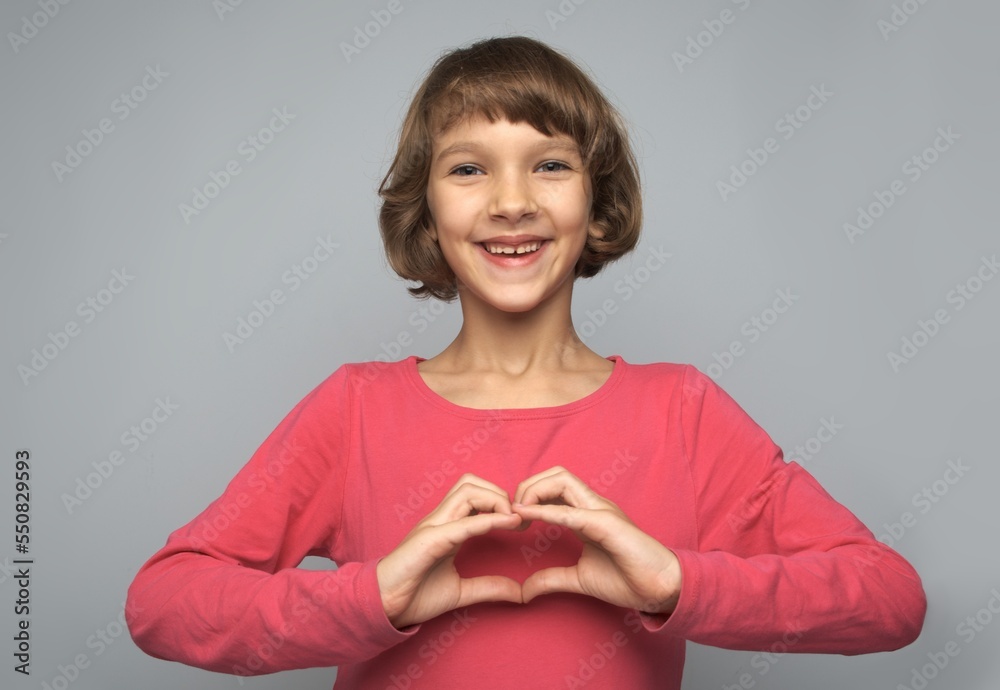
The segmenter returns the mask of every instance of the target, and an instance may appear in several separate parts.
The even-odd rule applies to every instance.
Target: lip
[[[522,234],[523,235],[503,235],[485,239],[479,241],[478,244],[489,243],[515,245],[534,241],[543,242],[547,239],[539,236]]]

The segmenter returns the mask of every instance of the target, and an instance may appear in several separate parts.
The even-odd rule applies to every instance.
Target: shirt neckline
[[[570,415],[597,404],[606,398],[616,389],[624,375],[628,364],[620,355],[615,354],[604,358],[615,363],[611,374],[602,386],[582,398],[561,405],[529,408],[498,408],[486,409],[467,407],[453,403],[431,389],[420,375],[417,364],[427,359],[416,355],[411,355],[404,360],[404,369],[407,379],[424,399],[440,409],[459,416],[475,419],[492,418],[546,418]]]

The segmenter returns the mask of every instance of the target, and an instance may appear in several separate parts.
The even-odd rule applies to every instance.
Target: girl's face
[[[430,234],[436,239],[445,258],[456,275],[463,304],[474,299],[507,312],[526,312],[558,294],[571,295],[575,266],[581,255],[588,235],[592,194],[591,183],[575,141],[564,135],[548,137],[526,123],[514,124],[501,119],[493,123],[478,117],[452,127],[434,141],[427,199],[431,215]]]

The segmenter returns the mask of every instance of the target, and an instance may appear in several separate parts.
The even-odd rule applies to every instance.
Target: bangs
[[[485,51],[468,57],[460,51],[438,64],[436,77],[423,95],[423,106],[431,136],[438,136],[457,124],[481,116],[492,122],[506,120],[512,123],[527,123],[546,136],[567,135],[579,145],[584,162],[589,165],[601,140],[600,123],[606,118],[601,95],[588,83],[581,81],[578,69],[565,58],[548,51],[540,51],[532,44],[507,44],[503,50]]]
[[[478,117],[484,117],[491,122],[506,120],[512,123],[526,123],[548,136],[560,133],[572,136],[574,132],[587,129],[578,125],[580,118],[564,112],[562,105],[549,88],[538,88],[538,84],[525,84],[521,82],[499,84],[493,79],[484,79],[475,85],[467,81],[456,82],[437,98],[429,110],[429,123],[435,137],[461,122]]]

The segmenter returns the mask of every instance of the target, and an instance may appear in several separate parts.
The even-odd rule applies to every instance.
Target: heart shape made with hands
[[[466,540],[455,555],[454,565],[459,577],[502,576],[519,583],[522,588],[522,601],[529,601],[538,595],[561,592],[585,594],[619,606],[634,607],[649,611],[671,610],[679,597],[680,575],[679,563],[672,551],[637,527],[616,504],[598,494],[576,477],[560,467],[542,474],[541,488],[533,493],[518,491],[517,498],[530,500],[532,505],[510,504],[511,509],[522,517],[522,525],[515,529],[495,529]]]
[[[396,548],[379,562],[379,581],[386,611],[395,625],[424,621],[451,609],[475,603],[495,601],[528,603],[539,595],[558,593],[582,594],[619,606],[657,612],[671,611],[680,594],[680,564],[672,551],[636,526],[616,504],[603,497],[562,467],[553,467],[520,483],[513,502],[501,487],[473,475],[465,475]]]
[[[506,577],[522,585],[532,574],[550,568],[570,568],[578,564],[584,549],[581,535],[554,521],[567,511],[577,511],[602,507],[602,503],[614,505],[599,496],[574,475],[561,467],[554,467],[523,480],[512,497],[498,486],[477,477],[462,478],[474,485],[472,491],[491,491],[492,495],[484,505],[471,498],[469,505],[476,505],[472,513],[510,511],[516,501],[526,501],[536,505],[520,507],[537,513],[534,520],[525,520],[515,530],[497,529],[470,538],[461,545],[454,559],[455,569],[462,578],[492,575]],[[461,479],[449,496],[462,484]]]
[[[455,568],[461,577],[466,578],[489,575],[498,575],[507,577],[521,584],[533,573],[552,567],[570,567],[578,563],[584,545],[573,532],[564,527],[535,520],[524,529],[514,531],[499,529],[471,538],[460,547],[455,557]]]
[[[521,584],[523,603],[540,595],[558,593],[584,594],[618,606],[635,608],[651,612],[660,612],[672,609],[679,595],[679,564],[671,551],[635,526],[613,503],[606,502],[609,509],[582,509],[557,500],[528,509],[538,516],[522,529],[496,529],[467,540],[455,554],[454,565],[459,577],[502,576]],[[544,515],[557,516],[560,522],[567,521],[569,526],[547,521]],[[650,568],[658,559],[662,566]]]

